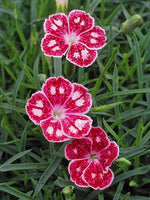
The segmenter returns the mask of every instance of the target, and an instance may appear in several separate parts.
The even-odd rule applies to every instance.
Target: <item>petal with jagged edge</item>
[[[68,52],[67,57],[68,60],[74,64],[79,66],[82,67],[87,67],[91,65],[95,60],[97,56],[97,51],[95,50],[88,49],[87,47],[80,43],[76,43],[76,44],[71,45]]]
[[[51,104],[46,97],[42,92],[39,91],[33,94],[32,95],[30,99],[28,99],[26,106],[26,111],[29,116],[30,119],[36,124],[40,124],[40,121],[44,120],[45,119],[46,119],[52,115],[52,111],[53,109]]]

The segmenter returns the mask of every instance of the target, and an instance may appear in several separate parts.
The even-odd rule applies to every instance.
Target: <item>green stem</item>
[[[110,40],[106,43],[105,47],[113,41],[121,32],[121,30],[119,30]]]
[[[62,59],[60,58],[55,58],[54,56],[54,73],[55,77],[61,76],[62,74]]]

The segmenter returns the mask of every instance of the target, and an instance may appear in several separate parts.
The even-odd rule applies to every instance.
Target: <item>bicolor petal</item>
[[[91,128],[92,120],[91,118],[85,115],[79,115],[67,114],[66,116],[61,119],[61,121],[64,133],[69,137],[78,138],[85,137],[83,136],[87,135]]]
[[[51,104],[48,100],[47,97],[41,92],[39,91],[35,93],[30,97],[32,98],[28,99],[26,106],[26,111],[29,116],[30,119],[36,124],[40,124],[41,121],[47,118],[52,115],[51,114],[53,109]]]
[[[42,51],[43,51],[45,55],[49,56],[58,57],[62,57],[66,52],[69,46],[67,43],[66,44],[64,38],[61,38],[54,35],[48,34],[47,33],[43,39],[42,38],[41,45]]]
[[[94,49],[100,49],[106,45],[106,37],[103,35],[105,35],[105,31],[100,27],[98,26],[94,26],[92,29],[81,34],[80,37],[79,42],[80,42],[85,45],[86,45],[87,48]]]
[[[72,10],[69,14],[69,22],[70,32],[73,32],[77,34],[75,35],[79,35],[81,33],[86,31],[90,29],[94,26],[94,18],[92,18],[88,13],[87,15],[84,11],[78,10]]]
[[[73,86],[73,91],[70,97],[67,102],[66,101],[65,108],[67,113],[72,113],[76,112],[77,113],[81,113],[83,114],[89,111],[91,106],[92,106],[92,99],[90,94],[86,92],[88,91],[88,89],[81,85],[80,84],[74,83]]]
[[[75,139],[71,141],[71,143],[66,146],[65,151],[65,155],[68,160],[79,159],[87,158],[91,152],[91,144],[92,146],[91,140],[90,140],[87,138],[84,138],[80,139]]]
[[[62,13],[58,13],[56,14],[50,15],[48,20],[47,18],[44,23],[44,29],[45,33],[51,34],[55,36],[62,37],[66,34],[69,33],[68,26],[68,19],[66,15]]]
[[[51,142],[63,142],[69,139],[70,138],[66,136],[63,131],[61,125],[61,123],[53,117],[51,117],[47,119],[42,121],[40,124],[43,131],[43,133],[47,140]]]
[[[70,162],[68,169],[70,176],[71,179],[74,183],[75,181],[75,184],[81,187],[89,187],[89,185],[83,180],[82,176],[83,172],[90,163],[88,159],[83,159],[81,160],[74,160]]]
[[[95,60],[97,56],[97,51],[95,50],[91,50],[89,49],[85,46],[79,43],[78,43],[71,45],[68,52],[67,57],[68,60],[74,64],[75,64],[81,67],[87,67],[92,64]]]
[[[99,154],[99,161],[101,164],[104,170],[111,166],[112,162],[118,157],[119,153],[119,149],[118,145],[114,142],[110,142],[110,144],[106,149],[102,150]]]
[[[99,127],[92,127],[89,133],[86,137],[90,138],[93,142],[92,147],[93,152],[97,152],[97,153],[104,149],[108,146],[109,146],[110,141],[109,140],[106,134],[103,129],[102,129]]]
[[[91,187],[94,189],[103,189],[109,186],[112,182],[114,177],[112,172],[109,168],[108,171],[104,173],[102,168],[100,164],[95,162],[91,162],[91,163],[84,171],[82,177],[85,182]]]
[[[48,79],[47,79],[45,83],[42,88],[42,90],[45,94],[53,106],[57,105],[62,106],[67,100],[71,94],[73,89],[73,87],[71,83],[66,79],[62,78],[64,77],[59,77],[57,78],[53,77]]]

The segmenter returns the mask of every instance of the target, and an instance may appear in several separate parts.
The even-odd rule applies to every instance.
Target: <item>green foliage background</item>
[[[100,51],[95,63],[91,66],[83,69],[74,66],[66,61],[64,56],[62,62],[63,66],[61,74],[72,82],[77,82],[86,86],[93,97],[93,105],[91,110],[88,114],[93,118],[93,125],[102,127],[107,133],[110,139],[116,141],[120,147],[120,154],[119,159],[115,161],[111,167],[116,177],[110,187],[104,190],[83,189],[76,186],[70,181],[69,175],[67,170],[68,162],[64,157],[64,151],[65,143],[55,144],[47,142],[43,136],[40,127],[36,126],[29,120],[24,108],[27,100],[34,92],[40,89],[44,79],[54,75],[54,62],[52,58],[46,58],[41,51],[40,46],[40,41],[44,35],[43,26],[44,19],[49,15],[55,13],[56,9],[54,0],[0,0],[0,113],[0,200],[60,200],[67,199],[62,193],[63,188],[68,185],[74,186],[73,194],[71,199],[82,200],[150,200],[150,194],[149,190],[150,186],[150,6],[149,0],[74,0],[69,0],[69,5],[68,12],[74,9],[82,9],[91,14],[95,19],[95,24],[101,26],[106,30],[107,40],[108,44]],[[131,15],[136,13],[140,14],[143,19],[143,24],[138,28],[128,34],[123,34],[119,32],[122,23]]]

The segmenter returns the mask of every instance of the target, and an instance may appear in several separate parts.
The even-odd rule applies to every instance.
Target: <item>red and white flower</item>
[[[69,13],[69,16],[64,15],[66,14],[60,13],[54,14],[49,16],[49,17],[50,18],[45,20],[44,25],[45,36],[42,40],[41,45],[42,51],[44,51],[44,54],[48,56],[58,57],[62,57],[67,51],[68,49],[67,59],[71,62],[81,67],[85,66],[86,67],[87,67],[92,64],[95,60],[97,56],[97,50],[100,49],[105,46],[106,42],[105,31],[99,26],[94,26],[94,18],[87,14],[83,11],[79,10],[74,10]]]
[[[80,138],[85,136],[90,131],[92,122],[91,118],[85,115],[90,109],[92,102],[91,95],[87,91],[88,89],[81,85],[76,83],[72,83],[62,77],[54,78],[56,77],[52,77],[47,79],[45,83],[42,87],[42,91],[39,91],[33,94],[30,99],[28,99],[26,106],[26,111],[32,121],[36,124],[41,126],[44,135],[48,141],[57,142],[62,142],[71,138]]]
[[[84,187],[91,187],[95,189],[103,189],[109,186],[112,182],[114,177],[113,172],[108,168],[110,167],[112,162],[118,157],[119,152],[119,148],[115,142],[110,142],[105,132],[99,127],[92,127],[89,133],[86,137],[78,139],[73,139],[70,144],[67,145],[65,149],[65,155],[68,160],[72,160],[69,164],[69,172],[71,176],[71,179],[76,185]]]

